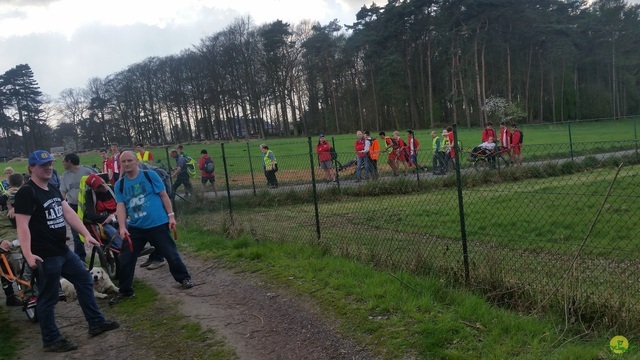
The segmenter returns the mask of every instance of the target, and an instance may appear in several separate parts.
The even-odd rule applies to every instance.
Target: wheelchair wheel
[[[23,300],[23,309],[29,321],[33,323],[37,323],[38,321],[37,313],[36,309],[38,293],[38,277],[43,275],[43,270],[41,262],[37,261],[37,269],[31,274],[30,287],[25,290],[25,296]],[[25,263],[26,266],[26,260]]]
[[[111,248],[107,247],[104,251],[103,255],[104,259],[100,259],[102,267],[106,272],[111,280],[117,280],[119,276],[119,263],[118,254],[114,252]]]
[[[30,322],[34,323],[38,323],[37,310],[36,312],[37,296],[38,289],[37,286],[37,282],[34,277],[34,280],[31,285],[30,290],[31,291],[30,295],[25,298],[24,302],[24,310],[26,315]]]
[[[474,163],[474,169],[479,172],[488,170],[489,168],[490,170],[490,166],[488,162],[485,158],[481,157],[478,157]]]

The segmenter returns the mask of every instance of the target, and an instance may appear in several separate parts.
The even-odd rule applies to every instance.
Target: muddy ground
[[[227,269],[214,262],[206,262],[194,256],[182,254],[196,286],[185,291],[172,279],[167,266],[152,271],[138,268],[135,275],[157,290],[164,299],[178,302],[180,311],[191,321],[200,323],[203,328],[213,329],[225,339],[228,346],[234,350],[240,359],[374,359],[371,354],[336,332],[337,321],[322,314],[310,299],[293,295],[283,288],[264,284],[257,275]],[[90,339],[87,334],[88,329],[77,302],[68,303],[60,302],[56,309],[57,322],[64,336],[76,342],[79,346],[78,350],[62,354],[43,353],[39,325],[30,323],[20,308],[11,308],[11,315],[20,329],[21,348],[18,354],[20,359],[153,359],[160,357],[154,351],[134,342],[131,324],[123,323],[121,328]],[[107,300],[98,299],[99,307],[108,307]]]

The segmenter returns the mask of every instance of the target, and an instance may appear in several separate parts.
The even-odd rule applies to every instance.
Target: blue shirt
[[[165,187],[160,177],[153,171],[147,171],[151,182],[146,177],[141,169],[138,175],[135,179],[129,179],[126,175],[120,178],[114,186],[114,191],[117,203],[124,203],[129,220],[129,226],[142,229],[147,229],[168,223],[169,220],[161,199],[158,193],[165,191]],[[124,182],[123,191],[120,192],[121,187],[120,182]]]

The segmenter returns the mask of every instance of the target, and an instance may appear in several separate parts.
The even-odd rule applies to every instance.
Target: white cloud
[[[204,37],[220,31],[239,17],[251,16],[257,25],[279,19],[294,25],[304,18],[325,23],[337,17],[342,24],[351,24],[355,19],[355,14],[361,5],[354,5],[361,0],[0,0],[0,73],[25,62],[30,65],[43,92],[56,97],[65,88],[84,87],[91,77],[104,77],[151,56],[164,56],[177,53],[198,43]]]

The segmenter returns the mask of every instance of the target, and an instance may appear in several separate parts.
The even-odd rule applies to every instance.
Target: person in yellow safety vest
[[[266,144],[261,144],[260,148],[263,153],[263,167],[268,184],[270,188],[278,188],[278,182],[276,176],[276,172],[278,171],[278,167],[276,159],[274,153],[270,150]]]
[[[440,138],[437,135],[435,131],[431,131],[432,140],[433,158],[432,162],[433,166],[433,175],[443,175],[445,172],[444,165],[445,167],[444,158],[443,160],[444,153],[443,149],[444,145]]]
[[[144,148],[144,144],[140,143],[136,145],[137,154],[136,152],[136,154],[139,161],[142,162],[149,164],[153,164],[154,159],[152,153],[151,155],[150,151],[145,151]]]

